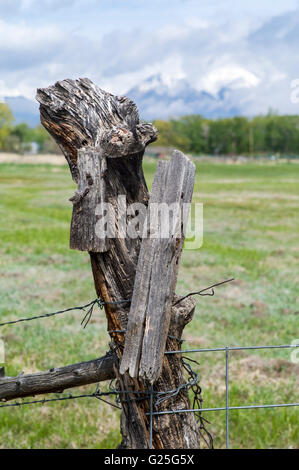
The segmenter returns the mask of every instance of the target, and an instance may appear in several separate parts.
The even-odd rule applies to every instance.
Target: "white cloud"
[[[147,65],[141,68],[131,72],[118,74],[103,78],[100,84],[100,86],[115,94],[124,94],[137,85],[141,84],[142,91],[146,92],[149,88],[148,84],[144,83],[146,79],[160,75],[163,77],[163,81],[167,86],[171,87],[173,82],[179,79],[184,79],[186,76],[183,71],[181,57],[178,55],[171,55],[173,56],[166,57],[165,60],[158,61]],[[154,82],[150,87],[153,88]]]
[[[14,52],[18,49],[31,51],[38,48],[41,52],[43,47],[50,44],[57,45],[61,43],[65,36],[57,27],[50,25],[46,27],[32,27],[25,24],[11,24],[0,20],[0,36],[6,40],[0,42],[0,51]]]
[[[193,17],[188,17],[184,18],[180,24],[172,25],[174,24],[167,24],[160,27],[156,33],[156,36],[162,41],[167,41],[176,40],[188,37],[190,33],[195,31],[199,32],[201,30],[209,28],[209,23],[205,20],[204,20],[197,16]]]
[[[204,90],[215,95],[224,87],[231,87],[242,92],[237,95],[242,107],[246,101],[246,109],[266,112],[270,106],[278,108],[282,111],[292,109],[287,99],[290,79],[297,78],[297,53],[299,13],[285,14],[266,22],[255,16],[236,16],[229,20],[211,15],[198,14],[197,2],[186,2],[183,16],[176,19],[170,14],[167,21],[155,23],[154,17],[148,18],[148,28],[134,25],[123,19],[124,29],[117,29],[113,22],[107,26],[104,11],[98,5],[108,5],[106,0],[87,0],[89,6],[97,6],[95,18],[89,20],[93,26],[89,34],[84,18],[85,30],[78,26],[80,21],[68,23],[68,17],[60,16],[60,22],[51,23],[44,15],[40,23],[32,20],[27,16],[0,20],[0,35],[4,40],[0,41],[0,95],[16,96],[20,94],[33,98],[36,88],[46,86],[60,79],[87,76],[112,93],[123,94],[140,84],[145,93],[156,83],[143,83],[152,76],[162,77],[162,83],[175,91],[178,80],[184,80],[198,91]],[[19,5],[23,12],[52,11],[69,7],[71,12],[83,5],[82,0],[50,1],[24,0],[20,2],[1,0],[6,2],[8,12],[9,5]],[[173,113],[183,104],[179,98],[173,105]],[[106,29],[110,27],[109,33],[103,33],[102,26]],[[98,18],[98,29],[93,27]],[[86,6],[82,14],[87,15]],[[138,4],[132,0],[129,5]],[[190,5],[195,9],[193,15]],[[114,9],[110,6],[111,16]],[[161,83],[156,78],[157,86]],[[175,1],[176,9],[179,2]]]
[[[223,87],[238,88],[247,88],[256,87],[260,83],[260,79],[256,75],[237,64],[231,63],[227,63],[229,64],[218,67],[217,66],[207,73],[200,81],[197,86],[198,89],[202,89],[210,93],[215,94]]]

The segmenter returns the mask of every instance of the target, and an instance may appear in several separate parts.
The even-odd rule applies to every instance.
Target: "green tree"
[[[11,126],[14,118],[9,106],[4,103],[0,103],[0,150],[3,150],[5,146],[5,140],[9,135],[11,131]]]
[[[232,151],[237,154],[243,154],[249,152],[250,127],[248,119],[244,117],[235,117],[231,119],[232,129],[231,133],[232,135]]]
[[[209,123],[208,148],[208,153],[218,155],[224,154],[228,154],[232,152],[232,147],[231,143],[232,139],[231,133],[231,126],[230,119],[217,119],[215,120],[210,120]]]
[[[34,133],[33,129],[29,127],[27,123],[22,123],[15,125],[12,129],[11,134],[17,136],[23,144],[24,143],[31,143],[33,140]]]
[[[207,153],[207,142],[209,130],[208,122],[200,115],[188,115],[176,120],[172,121],[174,130],[176,134],[183,137],[186,143],[186,147],[185,150],[191,153],[198,154]]]
[[[157,146],[168,147],[174,147],[183,151],[187,151],[189,147],[189,141],[187,137],[181,134],[176,130],[175,126],[174,121],[155,120],[153,123],[158,130],[158,140],[153,144]]]

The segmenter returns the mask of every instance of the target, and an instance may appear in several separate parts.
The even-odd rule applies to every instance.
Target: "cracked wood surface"
[[[54,368],[47,371],[24,375],[20,374],[16,377],[0,377],[0,401],[4,401],[38,395],[42,394],[62,392],[66,389],[99,382],[109,380],[115,378],[115,373],[114,368],[117,363],[117,359],[116,355],[112,353],[103,357],[89,361],[73,364],[58,368]]]
[[[118,215],[117,201],[119,195],[124,195],[128,205],[135,203],[148,204],[149,195],[142,168],[142,162],[145,146],[157,139],[157,130],[150,124],[140,123],[136,105],[128,98],[114,96],[102,90],[87,79],[71,80],[67,79],[47,88],[38,90],[37,99],[40,103],[41,122],[61,147],[69,164],[73,179],[79,183],[78,152],[82,147],[93,147],[95,151],[101,151],[108,161],[105,182],[105,200],[111,203]],[[135,276],[141,241],[140,236],[134,239],[128,236],[124,238],[116,237],[109,240],[109,250],[104,252],[89,252],[97,296],[106,302],[114,302],[132,297]],[[128,373],[121,375],[116,367],[115,371],[120,387],[132,391],[131,400],[123,401],[121,422],[122,442],[120,448],[149,448],[149,419],[147,415],[150,400],[136,401],[134,392],[148,389],[149,385],[146,381],[131,378]],[[188,413],[170,417],[166,415],[154,417],[153,426],[153,447],[159,449],[166,448],[198,448],[200,443],[200,433],[194,415]],[[124,330],[127,326],[130,304],[118,305],[105,304],[108,329],[118,358],[121,361],[124,345],[124,335],[114,330]],[[181,355],[170,355],[163,358],[162,373],[155,384],[156,390],[165,391],[178,387],[184,380]],[[183,328],[192,318],[194,307],[193,299],[187,299],[178,306],[173,307],[169,331],[173,331],[175,337],[180,337]],[[190,408],[190,401],[187,392],[183,390],[167,402],[172,409]],[[179,343],[175,340],[167,338],[167,348],[179,348]],[[159,409],[165,409],[166,403],[160,405]],[[131,217],[128,213],[126,223]]]
[[[161,372],[166,342],[170,324],[171,309],[177,277],[178,269],[184,238],[183,228],[189,213],[183,210],[191,201],[195,175],[195,165],[180,152],[175,151],[170,162],[159,162],[152,188],[148,209],[148,232],[142,243],[137,268],[127,330],[123,357],[120,368],[121,375],[128,370],[132,378],[139,377],[153,383],[157,380]],[[156,211],[160,208],[161,212]],[[166,220],[168,216],[168,224]]]

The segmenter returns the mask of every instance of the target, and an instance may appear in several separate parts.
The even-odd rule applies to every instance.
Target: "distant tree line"
[[[39,153],[61,153],[59,147],[45,129],[40,125],[34,128],[32,128],[25,123],[14,124],[14,117],[9,106],[4,103],[0,103],[0,151],[5,152],[10,152],[23,154],[28,152],[29,154],[34,150]]]
[[[281,116],[270,112],[264,116],[258,116],[251,119],[244,117],[239,117],[215,119],[206,119],[199,115],[192,115],[167,121],[157,120],[153,124],[158,128],[159,138],[155,145],[170,147],[176,147],[185,152],[197,155],[203,154],[216,155],[251,155],[268,154],[299,155],[299,116],[289,115]]]
[[[202,154],[215,155],[251,155],[270,154],[299,155],[299,116],[291,115],[281,116],[270,112],[264,116],[257,116],[251,119],[244,117],[223,118],[215,119],[206,119],[199,115],[190,115],[175,119],[154,121],[154,125],[159,129],[159,140],[154,144],[163,147],[175,147],[187,153],[198,155]],[[35,149],[39,153],[60,153],[59,147],[45,129],[40,125],[34,128],[29,127],[26,123],[14,124],[14,117],[9,107],[5,103],[0,103],[0,151],[23,153],[30,152]]]

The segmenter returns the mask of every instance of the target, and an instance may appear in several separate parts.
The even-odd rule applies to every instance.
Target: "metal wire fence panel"
[[[211,348],[189,349],[174,351],[166,351],[165,354],[183,354],[219,352],[225,352],[225,406],[219,407],[210,407],[206,408],[202,407],[186,409],[155,411],[155,406],[161,402],[166,400],[178,393],[183,389],[190,389],[197,384],[198,376],[190,367],[191,373],[189,380],[176,390],[170,390],[167,392],[160,392],[154,391],[153,385],[149,390],[138,391],[128,390],[119,390],[113,387],[112,381],[108,391],[101,392],[98,386],[96,390],[93,394],[71,395],[57,398],[1,404],[0,408],[17,407],[28,405],[39,404],[84,398],[96,398],[116,408],[120,408],[119,404],[123,401],[120,397],[124,394],[129,399],[142,400],[149,399],[150,403],[150,411],[146,413],[149,417],[149,448],[153,449],[153,420],[154,416],[170,414],[191,413],[196,413],[211,412],[225,412],[226,424],[226,448],[230,449],[230,412],[238,410],[266,409],[296,407],[299,407],[299,402],[289,403],[269,403],[258,405],[248,405],[230,406],[229,402],[230,382],[229,378],[230,356],[230,351],[250,350],[291,349],[299,348],[299,343],[292,345],[278,345],[246,346]],[[116,404],[104,399],[113,395],[116,399]],[[130,397],[135,394],[135,398]]]
[[[122,403],[129,400],[149,400],[149,412],[145,414],[149,417],[149,448],[153,448],[153,418],[159,415],[185,413],[194,413],[201,427],[212,441],[212,437],[203,425],[205,420],[200,414],[204,412],[225,412],[226,448],[230,448],[230,412],[238,410],[285,408],[299,406],[299,402],[287,403],[276,403],[230,406],[230,365],[231,353],[237,351],[255,350],[292,349],[299,348],[299,344],[286,344],[280,345],[236,346],[229,346],[210,348],[184,349],[166,351],[164,355],[181,354],[183,366],[188,375],[188,380],[174,389],[161,392],[154,390],[154,386],[142,391],[126,390],[120,390],[113,385],[113,381],[109,383],[109,391],[101,392],[99,384],[94,393],[89,394],[61,396],[47,399],[0,404],[0,408],[13,407],[19,407],[25,405],[39,404],[84,398],[96,398],[116,408],[120,408]],[[225,406],[203,408],[198,374],[192,368],[190,362],[198,363],[192,359],[184,356],[185,354],[225,352]],[[85,328],[90,321],[95,305],[102,309],[105,304],[114,304],[129,303],[129,298],[113,302],[105,302],[100,299],[96,299],[84,305],[73,307],[68,309],[38,316],[0,323],[0,327],[17,323],[51,317],[76,310],[83,312],[84,317],[81,323]],[[191,409],[182,409],[155,411],[155,407],[184,391],[192,390],[194,397]],[[233,281],[232,279],[215,284],[193,294],[214,296],[214,287]],[[116,398],[116,404],[105,399],[110,396]],[[192,294],[187,294],[176,302],[178,303]],[[170,336],[172,338],[177,339],[181,345],[184,340]],[[126,330],[115,330],[115,331],[126,334]]]
[[[287,349],[299,348],[299,344],[291,345],[272,345],[250,346],[237,346],[233,347],[229,346],[224,347],[212,348],[188,349],[176,351],[165,351],[166,355],[176,354],[216,352],[225,352],[225,407],[197,408],[177,410],[153,411],[151,407],[150,418],[152,423],[152,417],[163,414],[172,414],[196,412],[212,412],[225,411],[226,415],[226,448],[229,449],[230,445],[229,437],[230,429],[230,423],[229,419],[230,415],[230,411],[238,410],[261,409],[295,407],[299,406],[299,402],[289,403],[280,403],[256,405],[251,405],[229,406],[229,388],[230,384],[229,379],[229,362],[230,358],[229,351],[256,350]],[[152,425],[150,431],[151,435],[150,439],[152,443]]]

